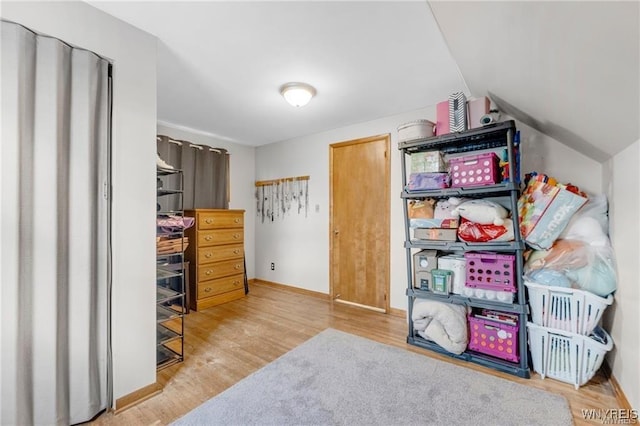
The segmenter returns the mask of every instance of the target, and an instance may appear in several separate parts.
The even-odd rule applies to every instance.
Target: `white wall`
[[[329,293],[329,144],[386,133],[391,133],[391,241],[390,272],[391,280],[390,303],[392,308],[406,309],[406,253],[403,247],[404,237],[404,223],[401,198],[400,154],[397,148],[397,126],[406,122],[422,118],[435,120],[435,106],[407,113],[259,147],[256,152],[256,180],[262,180],[302,175],[309,175],[310,206],[308,218],[293,213],[283,219],[264,223],[258,218],[256,224],[256,277],[267,280],[323,293]],[[523,171],[543,171],[562,180],[566,179],[593,191],[601,191],[600,164],[518,122],[522,134]],[[274,272],[270,270],[270,262],[277,264]],[[593,181],[594,170],[598,179]],[[314,211],[317,204],[320,212]]]
[[[633,408],[640,408],[640,288],[638,281],[640,274],[640,227],[638,221],[640,205],[640,174],[638,170],[640,159],[640,141],[638,141],[615,156],[605,164],[604,180],[607,184],[607,191],[610,204],[610,237],[615,251],[618,275],[618,287],[613,305],[604,313],[604,325],[613,338],[615,346],[607,358],[615,377]]]
[[[254,196],[255,190],[255,148],[222,140],[211,134],[175,125],[158,123],[157,128],[158,134],[209,146],[227,149],[230,155],[230,209],[245,209],[245,251],[248,279],[255,278],[255,228],[256,204]]]
[[[523,123],[517,122],[518,128],[521,132],[523,157],[522,158],[522,172],[538,171],[554,177],[561,183],[571,183],[590,193],[600,193],[604,191],[602,184],[602,164],[544,134],[539,132]]]
[[[303,175],[309,175],[309,214],[307,218],[294,212],[283,219],[262,223],[259,217],[256,223],[256,277],[271,281],[328,294],[329,286],[329,144],[387,133],[391,134],[391,227],[390,239],[391,253],[390,259],[391,273],[390,303],[393,308],[405,309],[406,268],[405,251],[403,247],[404,236],[401,198],[400,154],[397,148],[396,126],[417,119],[435,117],[435,107],[354,125],[330,131],[259,147],[256,152],[256,180],[263,180]],[[270,262],[276,263],[276,271],[270,271]]]
[[[35,31],[59,38],[70,44],[90,50],[112,60],[114,65],[113,104],[113,233],[113,297],[112,314],[114,397],[118,398],[154,382],[156,378],[155,362],[155,195],[156,69],[156,38],[83,3],[77,2],[2,2],[1,13],[3,18],[19,23]]]

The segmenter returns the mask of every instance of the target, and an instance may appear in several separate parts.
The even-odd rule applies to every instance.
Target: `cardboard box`
[[[408,209],[407,211],[409,219],[434,219],[434,208],[436,200],[429,198],[422,200],[409,200],[407,205]]]
[[[425,240],[454,241],[458,240],[457,239],[457,229],[430,228],[416,228],[414,231],[414,236],[416,239]]]
[[[423,218],[411,218],[410,221],[410,228],[437,228],[454,229],[458,228],[459,224],[459,219],[449,218],[436,219],[436,218],[429,219]]]
[[[447,169],[443,154],[439,151],[426,151],[413,153],[410,155],[411,160],[411,173],[422,173],[429,172],[434,173],[447,171]]]
[[[414,277],[414,287],[426,291],[430,291],[431,279],[431,272],[415,272]]]
[[[414,270],[422,272],[429,272],[433,269],[437,268],[437,262],[438,250],[422,250],[413,255],[414,259]]]
[[[438,250],[422,250],[413,255],[414,283],[414,287],[420,288],[424,290],[428,290],[431,283],[431,271],[437,268],[437,262]]]

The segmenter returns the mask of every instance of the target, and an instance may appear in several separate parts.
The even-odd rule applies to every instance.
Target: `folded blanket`
[[[446,350],[455,354],[461,354],[467,348],[468,340],[467,313],[467,308],[464,306],[423,299],[416,299],[413,307],[412,316],[414,327],[418,334],[426,339],[431,340],[442,347]]]

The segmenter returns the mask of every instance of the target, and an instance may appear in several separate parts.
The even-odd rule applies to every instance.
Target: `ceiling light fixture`
[[[291,82],[283,85],[280,89],[281,94],[290,105],[297,107],[301,107],[307,104],[316,93],[316,89],[307,83]]]

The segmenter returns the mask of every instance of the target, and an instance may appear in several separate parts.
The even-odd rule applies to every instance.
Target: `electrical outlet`
[[[271,265],[271,269],[272,271],[275,270],[275,263],[272,262]]]

